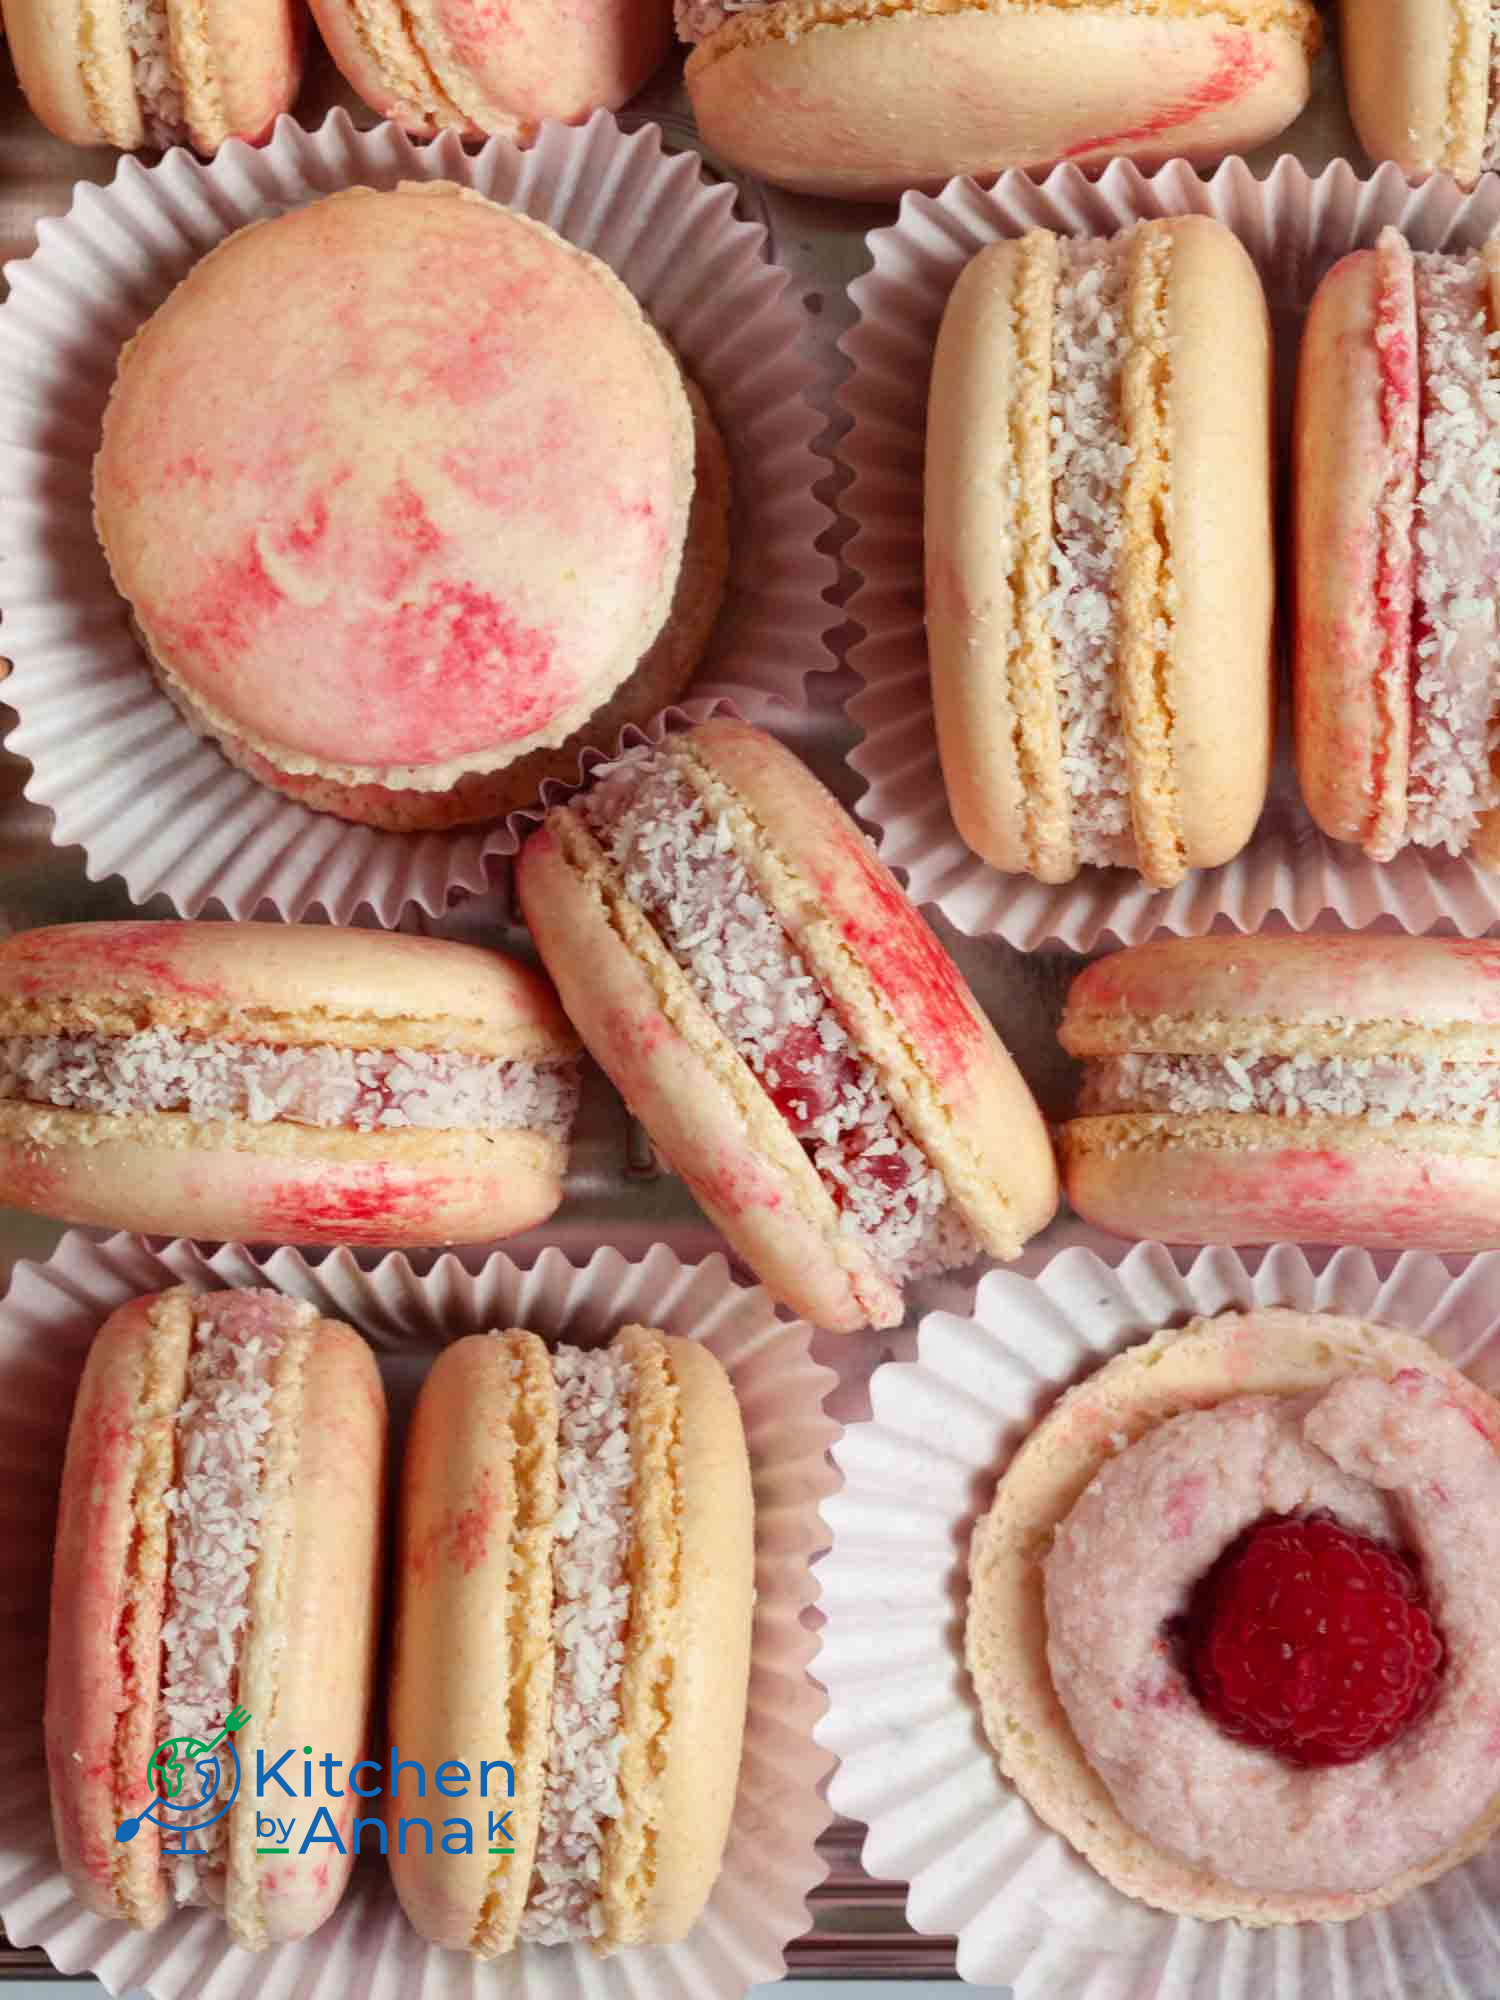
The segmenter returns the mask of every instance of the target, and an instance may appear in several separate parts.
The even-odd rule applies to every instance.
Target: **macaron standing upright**
[[[276,117],[290,108],[300,86],[307,23],[299,0],[206,0],[196,8],[178,0],[1,0],[6,39],[22,90],[35,115],[59,138],[80,146],[110,145],[128,150],[185,144],[211,155],[231,136],[257,142],[267,137]]]
[[[597,108],[616,109],[632,97],[662,63],[672,39],[670,0],[576,0],[563,10],[537,0],[437,0],[410,9],[391,0],[312,0],[312,12],[324,41],[346,79],[372,109],[419,137],[450,129],[476,138],[496,134],[529,144],[543,119],[576,124]]]
[[[462,944],[339,927],[130,921],[49,927],[0,940],[0,1201],[76,1223],[229,1240],[403,1246],[493,1239],[543,1222],[559,1203],[577,1095],[577,1042],[544,980],[501,954]]]
[[[524,1331],[468,1336],[445,1349],[422,1387],[405,1452],[397,1549],[397,1605],[388,1720],[390,1741],[431,1769],[454,1758],[476,1775],[484,1759],[505,1759],[515,1772],[504,1802],[513,1853],[427,1854],[421,1846],[390,1844],[392,1876],[409,1920],[431,1942],[487,1960],[523,1944],[586,1944],[598,1953],[678,1941],[697,1921],[718,1874],[736,1796],[747,1699],[754,1588],[754,1520],[750,1470],[739,1407],[721,1363],[697,1342],[630,1325],[600,1349],[557,1348]]]
[[[1500,1247],[1500,943],[1348,933],[1163,940],[1098,959],[1073,981],[1060,1031],[1064,1047],[1086,1065],[1078,1110],[1059,1135],[1068,1200],[1085,1219],[1124,1237],[1183,1243],[1259,1244],[1286,1241],[1459,1252]]]
[[[987,176],[1012,167],[1037,172],[1064,161],[1092,168],[1120,156],[1146,164],[1181,157],[1206,164],[1270,140],[1298,115],[1310,94],[1309,64],[1321,41],[1318,14],[1306,0],[1050,0],[675,0],[679,36],[693,45],[685,76],[699,129],[707,145],[732,162],[795,191],[857,199],[892,199],[908,188],[935,188],[956,175]]]
[[[112,573],[159,679],[192,724],[258,779],[322,811],[401,831],[481,822],[533,799],[545,774],[575,772],[578,747],[653,716],[683,688],[706,645],[728,573],[728,465],[713,421],[664,340],[611,269],[540,224],[454,185],[421,182],[385,192],[353,188],[237,232],[194,267],[123,351],[94,469],[95,520]]]
[[[1295,563],[1294,706],[1298,773],[1309,812],[1325,833],[1386,862],[1410,844],[1468,856],[1483,867],[1500,866],[1500,778],[1494,747],[1500,716],[1500,627],[1494,587],[1500,564],[1500,238],[1466,254],[1414,252],[1404,237],[1388,227],[1373,248],[1346,255],[1321,281],[1310,306],[1299,359],[1294,449]]]
[[[1272,745],[1274,568],[1271,461],[1271,345],[1264,293],[1248,254],[1227,227],[1204,217],[1144,221],[1112,238],[1068,240],[1042,229],[983,249],[959,275],[940,327],[929,395],[925,492],[925,573],[934,710],[945,781],[958,832],[993,867],[1068,882],[1084,866],[1127,866],[1160,889],[1232,858],[1249,840],[1267,793]]]
[[[258,1853],[255,1759],[292,1751],[300,1774],[306,1745],[347,1765],[365,1750],[378,1626],[386,1404],[372,1353],[355,1332],[269,1290],[199,1294],[185,1287],[134,1300],[109,1318],[90,1347],[70,1427],[56,1537],[47,1664],[45,1743],[59,1860],[86,1909],[149,1930],[184,1906],[221,1907],[234,1942],[249,1949],[307,1936],[333,1912],[348,1881],[353,1794],[310,1780],[307,1815],[325,1806],[343,1841],[271,1858]],[[233,1750],[242,1778],[229,1809],[180,1847],[207,1849],[199,1859],[163,1852],[161,1828],[172,1816],[153,1804],[157,1750],[169,1741],[189,1767],[178,1781],[185,1825],[201,1789],[184,1738],[208,1745],[234,1716]],[[226,1751],[207,1809],[229,1796],[231,1752]]]
[[[987,1256],[1012,1258],[1055,1212],[1057,1176],[1048,1130],[1022,1077],[948,955],[841,807],[793,754],[760,730],[726,719],[710,721],[604,767],[591,791],[552,811],[521,852],[517,883],[526,920],[579,1034],[695,1198],[775,1297],[815,1323],[836,1330],[900,1323],[907,1280]]]
[[[1472,187],[1482,172],[1500,165],[1500,36],[1489,0],[1339,0],[1339,38],[1342,70],[1350,114],[1361,144],[1375,161],[1392,161],[1412,178],[1437,173],[1449,174],[1461,187]]]

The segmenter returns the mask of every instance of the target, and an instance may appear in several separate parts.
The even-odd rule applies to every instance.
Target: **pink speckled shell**
[[[1203,163],[1259,145],[1294,119],[1309,95],[1308,47],[1296,32],[1235,27],[1206,8],[1201,17],[1148,16],[1123,9],[977,8],[934,14],[911,8],[826,22],[809,0],[780,0],[775,9],[795,35],[741,46],[734,18],[689,58],[687,81],[700,131],[711,148],[779,185],[806,192],[854,198],[894,197],[907,187],[935,187],[957,174],[984,176],[1013,166],[1036,171],[1065,160],[1093,166],[1116,156],[1154,163],[1178,156]]]

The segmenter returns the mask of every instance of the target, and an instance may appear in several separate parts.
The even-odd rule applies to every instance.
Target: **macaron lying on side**
[[[532,801],[547,774],[575,775],[579,748],[653,716],[686,685],[708,641],[727,576],[729,479],[723,446],[705,402],[628,290],[607,266],[534,221],[451,184],[420,183],[385,192],[353,188],[235,233],[195,266],[123,350],[94,469],[95,522],[116,583],[159,680],[196,729],[262,782],[343,818],[406,831],[484,821]]]
[[[1445,172],[1463,187],[1473,186],[1482,171],[1500,165],[1500,122],[1497,118],[1494,9],[1484,0],[1338,0],[1341,63],[1350,114],[1361,144],[1376,161],[1392,161],[1411,177]]]
[[[754,1524],[750,1471],[740,1412],[724,1369],[704,1346],[646,1328],[626,1327],[601,1349],[557,1348],[522,1330],[463,1338],[444,1351],[422,1387],[402,1470],[389,1740],[431,1768],[456,1757],[476,1773],[484,1759],[505,1759],[515,1774],[504,1800],[514,1854],[432,1854],[391,1841],[391,1870],[407,1917],[430,1942],[490,1959],[522,1943],[586,1943],[599,1953],[678,1941],[696,1922],[718,1874],[737,1789],[747,1697],[754,1583]]]
[[[79,146],[110,145],[129,150],[185,144],[212,155],[227,139],[264,140],[277,116],[290,108],[301,82],[307,20],[297,0],[209,0],[195,9],[170,0],[2,0],[5,32],[19,82],[34,114],[59,138]]]
[[[558,1205],[577,1093],[577,1043],[544,979],[500,954],[465,945],[328,926],[131,922],[70,925],[28,932],[0,942],[0,1201],[76,1223],[218,1239],[401,1246],[492,1239],[541,1223]]]
[[[1056,1171],[1046,1127],[1023,1079],[946,953],[844,811],[796,758],[761,730],[716,719],[604,768],[590,792],[553,811],[520,855],[518,885],[526,920],[584,1042],[715,1224],[776,1297],[816,1323],[836,1330],[899,1323],[907,1278],[989,1256],[1013,1258],[1056,1209]]]
[[[1041,229],[982,250],[960,274],[940,326],[929,395],[925,495],[926,602],[936,728],[950,804],[962,838],[993,867],[1064,883],[1085,866],[1126,865],[1160,889],[1232,858],[1249,840],[1268,791],[1273,727],[1272,612],[1271,347],[1264,291],[1247,253],[1229,229],[1204,217],[1144,221],[1114,238],[1067,240]]]
[[[233,1804],[200,1834],[173,1845],[208,1850],[201,1859],[164,1857],[153,1770],[160,1745],[177,1743],[184,1824],[201,1785],[183,1738],[210,1745],[233,1713],[249,1711],[232,1740],[243,1773],[292,1749],[300,1772],[306,1744],[349,1765],[365,1748],[378,1622],[386,1405],[372,1353],[355,1332],[269,1290],[199,1294],[183,1288],[136,1300],[115,1313],[93,1341],[76,1398],[62,1480],[48,1646],[45,1738],[60,1862],[80,1900],[94,1913],[151,1929],[184,1905],[221,1906],[234,1942],[251,1949],[308,1935],[334,1911],[353,1859],[326,1844],[276,1859],[257,1855],[255,1784],[243,1780]],[[347,1849],[354,1798],[313,1782],[308,1813],[325,1806]],[[228,1797],[230,1782],[221,1778],[211,1802]],[[127,1841],[116,1828],[141,1820]]]
[[[1061,1152],[1068,1198],[1084,1218],[1122,1236],[1182,1243],[1258,1244],[1281,1240],[1464,1252],[1500,1246],[1500,943],[1351,934],[1162,940],[1098,960],[1074,980],[1060,1031],[1064,1046],[1086,1064],[1078,1112],[1061,1130]]]
[[[1156,163],[1178,156],[1205,163],[1255,147],[1281,131],[1308,101],[1310,59],[1321,41],[1318,16],[1307,0],[1102,0],[1087,6],[1068,0],[861,0],[675,0],[679,35],[694,45],[685,74],[699,130],[708,145],[732,162],[792,190],[855,199],[894,198],[906,188],[935,188],[956,174],[990,175],[1011,167],[1039,171],[1064,160],[1093,167],[1118,156]]]
[[[1412,843],[1500,867],[1500,780],[1491,753],[1500,706],[1500,641],[1493,592],[1500,567],[1500,384],[1492,351],[1500,329],[1500,239],[1468,254],[1416,253],[1395,229],[1385,229],[1374,248],[1347,255],[1323,280],[1311,302],[1299,360],[1294,463],[1295,588],[1294,705],[1298,772],[1308,809],[1324,832],[1384,862]]]
[[[541,0],[436,0],[413,9],[389,0],[312,0],[312,11],[325,44],[347,80],[373,110],[420,137],[451,129],[470,136],[503,135],[529,144],[543,119],[578,123],[596,108],[618,109],[661,64],[671,41],[670,0],[579,0],[562,11]]]

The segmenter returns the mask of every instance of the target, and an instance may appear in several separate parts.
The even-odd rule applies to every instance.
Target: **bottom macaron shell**
[[[296,1150],[166,1145],[152,1135],[150,1119],[92,1143],[39,1143],[15,1130],[0,1134],[0,1201],[74,1223],[210,1239],[411,1247],[491,1240],[535,1226],[552,1214],[561,1199],[563,1148],[524,1132],[463,1137],[450,1148],[425,1148],[402,1157],[394,1147],[385,1156],[341,1157],[335,1146],[349,1135],[299,1128],[291,1137]]]
[[[841,20],[833,8],[782,0],[797,33],[762,40],[756,24],[742,42],[738,14],[689,60],[687,80],[699,128],[707,145],[778,184],[802,192],[870,198],[1011,167],[1037,168],[1066,160],[1095,165],[1111,157],[1212,159],[1252,147],[1282,129],[1307,102],[1308,55],[1298,34],[1231,26],[1220,17],[1148,16],[1124,9],[1094,10],[1075,22],[1067,10],[967,7],[941,12],[912,7],[892,14],[851,0]]]
[[[1181,1244],[1253,1245],[1285,1240],[1391,1249],[1423,1248],[1446,1253],[1500,1247],[1500,1157],[1398,1147],[1361,1132],[1317,1141],[1269,1136],[1261,1143],[1226,1146],[1192,1130],[1195,1121],[1181,1120],[1172,1134],[1131,1134],[1128,1149],[1119,1142],[1120,1121],[1081,1119],[1065,1127],[1061,1141],[1067,1197],[1084,1219],[1119,1236]],[[1116,1129],[1109,1139],[1098,1129],[1107,1123]]]

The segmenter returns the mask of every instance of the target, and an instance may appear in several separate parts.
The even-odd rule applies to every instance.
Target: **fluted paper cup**
[[[408,903],[440,915],[453,893],[485,888],[491,864],[515,852],[534,813],[516,812],[491,826],[412,836],[346,823],[257,784],[193,734],[148,671],[96,542],[91,513],[91,465],[119,349],[199,257],[243,224],[353,184],[387,188],[408,179],[453,179],[541,221],[612,266],[675,347],[710,402],[730,452],[734,484],[729,592],[684,709],[696,721],[739,688],[776,704],[804,705],[808,676],[834,666],[822,636],[832,617],[822,596],[837,570],[813,545],[833,519],[812,488],[828,469],[811,448],[824,422],[805,394],[817,379],[785,273],[765,261],[765,229],[735,216],[736,188],[706,181],[693,154],[666,155],[654,125],[627,134],[602,111],[581,128],[547,125],[526,152],[499,138],[470,154],[453,134],[419,147],[389,124],[361,133],[337,110],[313,133],[284,117],[263,149],[232,142],[209,164],[178,148],[150,168],[127,156],[108,186],[80,185],[67,215],[40,223],[36,253],[5,268],[11,295],[0,310],[0,647],[14,663],[5,698],[21,718],[8,741],[33,766],[26,796],[52,809],[57,844],[80,843],[91,878],[120,874],[136,904],[162,893],[187,917],[214,903],[239,918],[266,904],[293,920],[315,907],[344,922],[363,904],[391,924]]]
[[[862,1857],[869,1874],[909,1883],[908,1920],[921,1933],[956,1934],[959,1975],[980,1984],[1013,1986],[1017,2000],[1378,2000],[1488,2000],[1500,1986],[1500,1843],[1392,1905],[1349,1922],[1252,1929],[1173,1917],[1126,1898],[1040,1820],[1002,1777],[986,1740],[963,1656],[969,1538],[1009,1457],[1062,1391],[1120,1349],[1194,1315],[1277,1306],[1358,1316],[1415,1332],[1492,1393],[1500,1392],[1500,1253],[1448,1267],[1430,1253],[1375,1257],[1350,1250],[1314,1260],[1285,1245],[1244,1256],[1224,1248],[1189,1256],[1142,1244],[1109,1261],[1082,1247],[1034,1261],[1036,1277],[994,1271],[981,1282],[972,1319],[936,1312],[921,1322],[916,1363],[883,1365],[871,1380],[873,1419],[849,1428],[834,1453],[846,1485],[824,1508],[833,1543],[816,1572],[825,1624],[813,1671],[831,1697],[817,1737],[842,1760],[829,1791],[835,1809],[869,1826]]]
[[[400,1255],[364,1270],[343,1250],[313,1266],[285,1248],[262,1260],[233,1245],[207,1257],[185,1242],[154,1250],[138,1237],[93,1240],[74,1232],[46,1263],[18,1264],[0,1318],[0,1921],[14,1944],[40,1945],[62,1972],[96,1974],[112,1992],[141,1988],[165,2000],[411,2000],[646,2000],[739,2000],[753,1983],[781,1976],[785,1943],[806,1928],[806,1898],[825,1873],[814,1846],[831,1817],[818,1792],[831,1760],[811,1735],[825,1702],[805,1672],[813,1642],[802,1621],[812,1594],[809,1559],[826,1541],[817,1509],[835,1481],[825,1455],[835,1428],[822,1412],[832,1373],[810,1360],[808,1327],[779,1320],[765,1294],[733,1283],[722,1256],[687,1265],[661,1245],[636,1263],[603,1249],[581,1268],[549,1249],[527,1270],[498,1254],[471,1270],[450,1254],[420,1278]],[[375,1347],[399,1425],[436,1350],[461,1334],[521,1324],[552,1339],[592,1345],[626,1323],[647,1323],[703,1341],[726,1366],[738,1395],[749,1444],[757,1511],[756,1603],[748,1722],[738,1795],[722,1872],[704,1914],[683,1943],[596,1959],[586,1948],[526,1946],[488,1965],[429,1946],[406,1924],[382,1860],[362,1858],[339,1909],[311,1939],[253,1954],[232,1945],[216,1915],[182,1910],[148,1934],[87,1913],[59,1872],[50,1823],[41,1727],[51,1541],[70,1408],[90,1337],[114,1308],[139,1294],[184,1281],[206,1288],[269,1284],[359,1328]]]
[[[855,370],[837,394],[851,428],[837,449],[854,476],[839,501],[856,529],[844,553],[863,579],[847,610],[868,634],[848,654],[864,684],[848,707],[864,738],[850,760],[867,784],[855,810],[875,830],[881,857],[904,874],[917,902],[936,903],[960,931],[1031,949],[1054,942],[1076,950],[1142,942],[1158,929],[1179,935],[1202,935],[1219,917],[1248,933],[1274,917],[1305,930],[1326,910],[1356,928],[1386,917],[1412,933],[1447,926],[1472,937],[1500,921],[1500,876],[1440,851],[1409,847],[1387,866],[1321,834],[1300,802],[1283,715],[1270,797],[1253,839],[1240,856],[1218,869],[1193,872],[1176,889],[1152,891],[1130,870],[1084,869],[1071,884],[1047,885],[992,869],[963,843],[948,808],[934,729],[923,618],[922,482],[927,389],[938,325],[958,273],[982,247],[1041,225],[1070,236],[1104,235],[1149,217],[1190,213],[1212,215],[1239,235],[1265,282],[1274,321],[1280,429],[1288,431],[1299,329],[1314,287],[1332,263],[1394,223],[1418,249],[1471,249],[1500,228],[1500,179],[1490,175],[1468,196],[1440,176],[1413,190],[1392,165],[1363,180],[1343,161],[1312,177],[1289,156],[1260,181],[1236,158],[1205,179],[1179,161],[1149,176],[1120,161],[1094,181],[1065,166],[1038,183],[1012,172],[987,189],[960,178],[935,197],[908,194],[895,224],[871,234],[872,269],[850,288],[860,317],[840,343]]]

